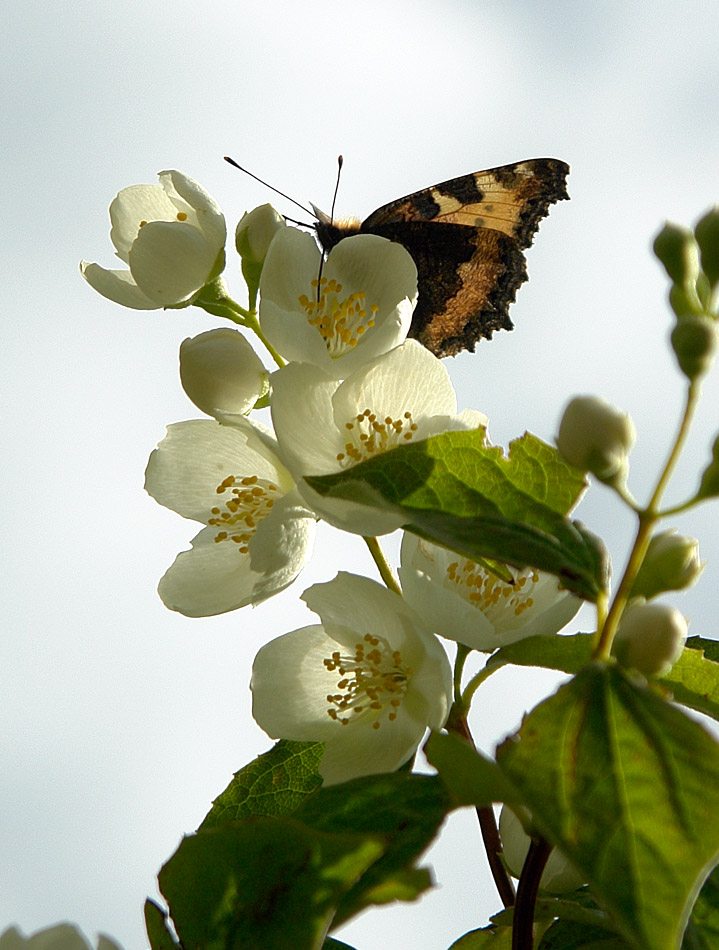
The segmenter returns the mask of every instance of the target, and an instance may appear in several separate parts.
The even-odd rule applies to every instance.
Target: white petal
[[[176,220],[177,209],[160,185],[134,185],[121,190],[110,205],[111,232],[110,237],[119,257],[127,264],[129,252],[141,228],[141,223],[159,220],[170,221]]]
[[[299,299],[301,295],[311,293],[311,282],[318,278],[321,258],[320,251],[314,239],[310,234],[288,227],[277,232],[270,245],[264,264],[260,281],[260,295],[262,300],[270,301],[282,310],[291,312],[301,310]],[[261,302],[260,311],[260,322],[263,318]]]
[[[301,505],[299,495],[295,489],[276,502],[270,514],[260,522],[249,545],[249,551],[251,566],[257,573],[279,575],[283,573],[294,578],[309,558],[316,531],[316,521],[313,513]]]
[[[273,392],[271,406],[273,424],[281,450],[291,470],[297,474],[324,474],[338,470],[337,456],[344,448],[341,434],[334,425],[331,401],[337,383],[320,370],[308,364],[291,363],[273,374],[271,378]]]
[[[242,554],[232,541],[215,542],[216,528],[205,528],[192,540],[192,549],[179,554],[158,585],[158,592],[166,607],[190,617],[212,616],[261,602],[289,585],[298,571],[281,571],[276,574],[259,574],[252,570],[249,554]]]
[[[130,272],[126,270],[108,270],[97,264],[82,261],[80,267],[82,275],[95,290],[105,297],[128,308],[142,310],[158,309],[163,305],[149,299],[137,286]]]
[[[231,427],[208,420],[194,420],[169,426],[165,437],[150,457],[146,471],[145,488],[159,503],[192,520],[207,523],[218,500],[217,487],[230,475],[243,477],[255,475],[274,483],[285,493],[295,486],[289,473],[271,451],[249,421],[244,419]]]
[[[204,188],[193,179],[176,170],[168,170],[158,173],[158,177],[169,198],[176,204],[178,197],[190,207],[195,213],[194,221],[204,234],[205,239],[214,250],[214,258],[225,244],[226,236],[226,226],[224,216],[220,207]]]
[[[208,279],[217,257],[216,248],[208,243],[199,229],[178,221],[151,221],[141,229],[129,252],[129,263],[132,274],[138,285],[150,299],[157,301],[159,305],[166,306],[182,302],[202,287]]]
[[[449,415],[456,413],[456,397],[447,371],[442,363],[420,344],[413,340],[408,341],[362,367],[338,387],[333,403],[336,422],[340,425],[368,407],[380,417],[400,418],[404,412],[409,411],[417,422],[428,416]]]

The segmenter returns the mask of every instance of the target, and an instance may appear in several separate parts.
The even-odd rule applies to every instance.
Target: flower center
[[[322,277],[312,281],[312,286],[315,290],[313,300],[303,293],[299,298],[299,303],[307,314],[309,323],[319,331],[332,358],[338,358],[350,349],[355,347],[366,330],[374,325],[378,306],[374,304],[367,308],[365,301],[366,293],[360,290],[341,299],[342,285],[333,279]]]
[[[265,479],[254,476],[241,477],[230,475],[216,488],[217,495],[221,495],[229,492],[230,496],[225,500],[222,507],[216,506],[211,509],[212,516],[207,524],[220,528],[215,536],[215,543],[231,541],[237,544],[240,553],[244,554],[248,553],[248,545],[254,534],[258,525],[270,512],[279,493],[279,487]]]
[[[328,713],[331,719],[344,725],[350,724],[353,717],[363,713],[372,718],[372,729],[380,729],[379,715],[388,706],[387,720],[394,721],[412,673],[411,667],[404,665],[400,651],[392,650],[384,638],[366,634],[361,642],[355,644],[354,655],[342,655],[338,650],[322,662],[329,672],[338,672],[337,692],[327,695]]]
[[[471,560],[451,562],[446,571],[447,579],[467,601],[482,611],[490,621],[502,614],[509,608],[517,618],[534,605],[533,594],[540,575],[533,569],[525,569],[515,574],[514,585],[504,582]]]
[[[344,424],[348,437],[344,447],[344,451],[337,454],[336,459],[344,468],[396,447],[412,439],[419,426],[413,422],[412,413],[407,410],[398,420],[387,416],[380,422],[377,415],[367,408],[352,420]]]

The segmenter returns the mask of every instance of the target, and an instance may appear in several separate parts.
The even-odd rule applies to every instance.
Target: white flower
[[[405,340],[417,297],[417,272],[413,259],[403,246],[374,235],[359,235],[344,239],[332,249],[320,272],[322,255],[313,237],[294,228],[284,228],[277,233],[267,253],[260,282],[260,324],[267,338],[287,360],[314,364],[335,378],[345,378],[363,363],[393,348]]]
[[[192,540],[192,550],[181,552],[159,583],[158,593],[167,607],[189,616],[210,616],[262,601],[290,585],[310,557],[315,528],[314,515],[302,506],[291,476],[272,449],[272,439],[242,416],[231,427],[208,420],[197,420],[169,425],[166,436],[150,457],[146,472],[145,489],[160,503],[187,518],[208,525]]]
[[[180,375],[183,388],[190,399],[202,411],[222,422],[235,415],[248,413],[269,387],[269,375],[262,362],[246,339],[239,331],[229,328],[219,328],[204,332],[194,337],[185,339],[180,347]]]
[[[10,927],[0,935],[0,950],[90,950],[90,944],[76,927],[68,923],[61,923],[36,932],[30,936],[25,937],[14,927]],[[97,943],[97,950],[120,950],[119,945],[106,936],[99,935]]]
[[[398,529],[407,518],[393,510],[373,508],[358,502],[323,497],[299,480],[302,476],[328,474],[348,469],[358,463],[396,447],[449,430],[468,429],[487,424],[486,416],[468,410],[456,416],[456,397],[445,366],[418,342],[410,340],[361,367],[341,383],[312,365],[291,363],[273,374],[272,417],[279,444],[305,500],[322,518],[344,530],[365,535],[383,534]]]
[[[581,605],[581,600],[568,591],[560,589],[557,577],[530,568],[520,571],[509,569],[516,580],[513,585],[504,582],[475,563],[443,547],[429,543],[409,533],[405,533],[402,544],[400,575],[404,596],[435,633],[481,651],[492,652],[497,648],[534,635],[553,635],[571,620]]]
[[[308,606],[320,616],[322,624],[298,629],[264,645],[255,659],[251,683],[254,718],[270,737],[325,742],[325,751],[319,768],[326,786],[364,775],[396,770],[414,754],[427,728],[440,729],[445,723],[452,700],[451,669],[444,650],[419,617],[397,594],[366,578],[341,572],[332,582],[312,586],[302,595]]]
[[[111,230],[110,237],[118,256],[130,270],[108,270],[94,263],[81,262],[81,272],[90,285],[104,296],[124,306],[135,309],[156,309],[186,303],[210,280],[218,276],[223,269],[226,232],[224,216],[215,201],[197,182],[177,171],[159,172],[160,185],[134,185],[120,191],[110,206]]]

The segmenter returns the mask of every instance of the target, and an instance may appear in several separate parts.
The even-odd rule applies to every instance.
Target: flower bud
[[[634,443],[636,435],[634,425],[629,415],[621,412],[599,397],[593,396],[578,396],[571,400],[564,412],[556,442],[560,453],[568,463],[593,474],[602,481],[609,482],[625,478],[628,465],[627,455]]]
[[[702,302],[697,291],[693,289],[690,293],[682,286],[677,284],[673,284],[669,293],[669,302],[672,309],[678,318],[695,315],[700,315],[704,313]]]
[[[270,244],[274,236],[279,229],[285,226],[285,219],[269,204],[265,204],[245,213],[237,225],[235,238],[237,250],[243,260],[255,264],[263,264]]]
[[[712,450],[712,460],[703,473],[697,498],[707,498],[719,495],[719,435],[715,440]]]
[[[631,591],[631,597],[640,596],[648,600],[666,591],[686,589],[695,583],[703,570],[703,565],[699,562],[698,541],[694,538],[676,535],[675,529],[656,534],[651,540],[646,554]]]
[[[699,273],[699,252],[697,242],[691,231],[667,222],[657,236],[654,242],[653,249],[656,256],[664,266],[666,271],[673,283],[686,286],[693,285]]]
[[[646,676],[663,676],[670,670],[681,654],[687,637],[687,621],[679,611],[667,605],[646,603],[632,606],[625,610],[614,640],[613,652],[620,664],[628,668],[634,669]]]
[[[502,809],[499,821],[499,830],[502,843],[504,863],[512,876],[519,879],[532,840],[525,831],[520,820],[506,804]],[[551,852],[540,881],[540,889],[552,894],[560,894],[574,891],[585,883],[581,876],[569,863],[562,853],[555,848]]]
[[[217,418],[225,414],[245,414],[251,410],[257,401],[268,390],[268,374],[261,361],[240,331],[228,328],[210,330],[183,341],[180,348],[180,375],[183,388],[190,399],[202,411]]]
[[[715,206],[699,221],[695,228],[695,237],[700,250],[702,270],[713,286],[719,283],[719,206]]]
[[[717,348],[717,323],[712,317],[700,315],[681,316],[671,335],[671,341],[677,360],[682,371],[689,379],[693,380],[705,374],[711,369]]]

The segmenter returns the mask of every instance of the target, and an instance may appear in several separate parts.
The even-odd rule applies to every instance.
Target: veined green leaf
[[[308,795],[321,786],[322,780],[317,769],[323,753],[323,743],[280,740],[274,747],[237,772],[228,786],[214,801],[212,808],[200,826],[204,829],[253,815],[276,816],[292,813]]]
[[[498,764],[532,813],[535,824],[551,843],[558,845],[584,875],[591,889],[632,947],[644,950],[677,950],[693,904],[706,877],[719,859],[719,746],[706,730],[653,692],[631,680],[613,665],[592,664],[527,715],[518,733],[504,742],[497,751]]]
[[[557,575],[568,589],[589,600],[594,600],[607,583],[607,560],[603,545],[580,525],[565,518],[585,486],[583,475],[564,463],[555,449],[528,433],[511,443],[509,457],[505,457],[501,448],[484,445],[484,431],[452,431],[415,443],[409,443],[333,475],[306,478],[309,484],[321,494],[373,503],[406,515],[406,529],[448,547],[473,560],[489,559],[519,567],[531,566]]]

